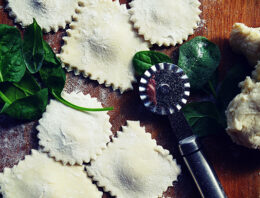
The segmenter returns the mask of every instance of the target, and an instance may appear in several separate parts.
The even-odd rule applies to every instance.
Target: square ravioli
[[[111,195],[120,198],[158,198],[167,188],[167,187],[172,185],[172,182],[176,180],[181,171],[180,168],[168,151],[157,145],[155,140],[152,139],[150,133],[146,133],[144,128],[140,126],[140,123],[135,121],[128,121],[127,126],[123,127],[123,132],[118,132],[118,137],[113,139],[113,142],[109,143],[107,148],[96,160],[92,161],[91,165],[86,167],[88,174],[93,177],[93,180],[97,181],[98,186],[103,187],[105,191],[110,192]]]
[[[39,142],[39,145],[42,146],[44,151],[49,153],[50,156],[55,158],[58,161],[62,161],[63,163],[72,165],[77,164],[81,165],[84,163],[89,163],[91,159],[95,159],[97,154],[102,152],[102,149],[106,149],[106,145],[110,140],[109,136],[113,134],[110,129],[111,125],[109,121],[110,118],[107,112],[84,112],[76,110],[52,99],[50,103],[47,107],[43,116],[39,121],[39,125],[37,126]],[[81,92],[77,93],[75,91],[69,94],[64,92],[61,95],[68,101],[79,106],[86,106],[90,108],[102,108],[101,103],[96,98],[92,98],[89,94],[85,95]]]
[[[40,152],[36,150],[32,150],[32,154],[26,156],[24,160],[20,161],[18,165],[17,165],[12,168],[5,168],[4,173],[0,173],[0,192],[3,196],[3,198],[71,198],[102,198],[102,192],[98,191],[97,187],[93,184],[86,174],[83,166],[64,166],[60,163],[51,158],[45,153]]]

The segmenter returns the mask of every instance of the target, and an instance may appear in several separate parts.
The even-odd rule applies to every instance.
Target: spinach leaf
[[[16,119],[23,120],[34,120],[40,118],[42,114],[45,110],[48,102],[48,88],[38,91],[36,94],[19,99],[15,101],[11,104],[6,107],[3,107],[2,113],[6,114],[11,117]]]
[[[216,70],[211,77],[208,82],[209,83],[207,83],[203,86],[202,90],[209,95],[213,95],[214,99],[217,99],[217,89],[219,84],[218,77],[218,71]]]
[[[110,107],[106,108],[86,108],[75,105],[62,98],[61,94],[65,84],[66,80],[66,76],[64,71],[61,66],[59,59],[57,59],[55,54],[52,50],[50,46],[46,43],[46,45],[45,49],[47,49],[46,53],[49,56],[45,56],[44,62],[42,67],[39,72],[43,83],[48,88],[50,92],[54,97],[56,99],[62,103],[68,106],[77,110],[84,111],[107,111],[112,110],[114,109]]]
[[[56,65],[52,63],[44,62],[43,66],[39,72],[41,79],[44,84],[50,91],[54,91],[56,94],[60,95],[64,87],[66,80],[66,75],[64,71],[61,66],[62,65]]]
[[[62,98],[61,93],[64,87],[66,79],[66,76],[64,70],[59,66],[49,63],[46,62],[46,65],[44,62],[44,64],[40,71],[40,76],[45,86],[48,87],[49,90],[54,97],[56,99],[67,106],[68,106],[77,110],[84,111],[107,111],[112,110],[114,109],[110,107],[106,108],[88,108],[80,107],[71,103],[66,100]]]
[[[5,83],[1,83],[0,86],[0,97],[4,103],[10,104],[19,99],[26,97],[26,94],[20,89],[14,86],[12,83],[7,82]]]
[[[44,55],[43,36],[41,28],[37,23],[35,19],[34,19],[32,24],[30,25],[25,29],[23,47],[23,54],[27,69],[32,73],[37,73],[40,69],[42,66]]]
[[[172,62],[171,58],[170,58],[166,55],[162,53],[154,51],[141,51],[137,53],[136,53],[133,59],[133,63],[135,70],[138,75],[141,75],[148,69],[152,66],[156,64],[165,62],[169,63],[173,63]]]
[[[41,87],[40,86],[33,76],[28,72],[27,71],[23,77],[20,82],[16,83],[13,83],[13,85],[21,90],[28,96],[28,95],[32,95],[39,91],[40,91]]]
[[[182,110],[187,121],[191,127],[194,133],[195,134],[200,137],[211,135],[219,133],[223,131],[225,126],[225,119],[220,116],[215,104],[211,102],[197,102],[195,103],[191,103],[184,106]]]
[[[44,57],[44,61],[50,63],[57,64],[55,65],[61,64],[61,61],[57,58],[55,53],[53,51],[49,44],[45,41],[43,39],[43,46],[45,55]]]
[[[213,74],[218,66],[220,62],[221,56],[218,46],[208,40],[207,38],[198,36],[187,42],[180,47],[179,51],[179,55],[178,66],[182,68],[188,76],[191,84],[191,87],[196,90],[200,89],[206,84]]]
[[[24,74],[26,69],[22,54],[22,41],[20,33],[18,29],[17,28],[2,24],[0,24],[0,82],[16,82],[20,81]]]
[[[32,75],[27,72],[26,72],[21,81],[17,83],[10,83],[8,82],[4,83],[0,83],[0,94],[1,102],[3,105],[4,106],[1,105],[1,109],[0,113],[4,113],[8,107],[18,100],[35,94],[39,91],[40,91],[40,87]]]

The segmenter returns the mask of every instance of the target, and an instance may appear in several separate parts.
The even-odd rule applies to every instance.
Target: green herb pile
[[[60,102],[72,108],[82,111],[106,111],[114,109],[112,108],[86,108],[77,106],[67,101],[60,96],[65,84],[66,76],[64,71],[62,68],[60,60],[56,56],[52,49],[43,38],[42,30],[34,19],[33,23],[25,29],[23,40],[19,31],[16,27],[0,24],[0,110],[0,114],[6,114],[13,118],[21,120],[34,120],[40,118],[42,114],[45,110],[48,103],[49,93]]]
[[[240,91],[238,83],[242,81],[249,72],[242,66],[238,64],[232,67],[227,74],[223,82],[218,81],[217,69],[220,63],[221,55],[218,46],[208,40],[207,38],[198,36],[184,44],[179,48],[179,58],[177,62],[178,66],[181,67],[188,76],[190,81],[192,93],[203,92],[207,94],[209,99],[208,101],[196,102],[192,102],[184,106],[182,110],[189,124],[197,136],[201,137],[209,135],[218,134],[219,132],[223,132],[226,127],[226,122],[225,111],[229,103]],[[133,63],[137,74],[141,75],[154,64],[165,62],[171,63],[174,61],[169,57],[162,53],[154,51],[141,51],[136,54],[133,59]]]

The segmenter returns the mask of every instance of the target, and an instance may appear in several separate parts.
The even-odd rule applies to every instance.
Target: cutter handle
[[[179,142],[179,148],[185,162],[185,163],[189,170],[199,190],[202,197],[203,198],[227,198],[227,196],[224,191],[222,186],[214,170],[209,163],[201,149],[201,147],[199,143],[197,138],[194,136],[187,138],[182,141]]]

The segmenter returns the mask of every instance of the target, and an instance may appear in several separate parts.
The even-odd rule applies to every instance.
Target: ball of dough
[[[239,84],[242,88],[242,92],[233,99],[229,105],[226,112],[228,126],[226,130],[227,132],[235,143],[251,148],[256,149],[260,149],[260,82],[257,82],[249,77],[247,77],[245,81]],[[260,67],[260,62],[259,65]]]
[[[245,55],[250,65],[254,66],[260,58],[260,28],[251,28],[241,23],[234,23],[232,31],[230,37],[230,44],[234,52]]]

